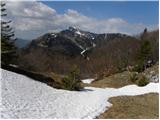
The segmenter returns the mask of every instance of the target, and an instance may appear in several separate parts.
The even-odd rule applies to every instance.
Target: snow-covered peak
[[[82,31],[75,27],[69,27],[69,30],[73,32],[77,35],[82,36],[86,35],[85,34],[81,32]]]
[[[85,36],[85,34],[80,32],[78,29],[75,33],[81,36]]]
[[[81,32],[77,30],[78,31],[74,32],[78,34],[81,35],[83,34]]]
[[[77,28],[75,27],[71,27],[70,25],[69,30],[72,31],[77,31]]]

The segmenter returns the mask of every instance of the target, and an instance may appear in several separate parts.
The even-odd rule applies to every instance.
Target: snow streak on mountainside
[[[80,54],[85,57],[85,54],[83,54],[87,51],[88,51],[96,46],[96,45],[93,40],[94,40],[94,36],[96,36],[92,33],[88,33],[90,32],[83,31],[75,27],[69,27],[69,29],[67,30],[61,31],[64,32],[68,31],[67,32],[67,33],[70,32],[72,33],[66,34],[64,36],[72,41],[75,45],[81,49],[81,50]],[[78,38],[80,40],[75,40]],[[72,34],[71,36],[68,34]],[[89,45],[88,43],[89,41]]]
[[[123,87],[118,89],[112,88],[107,88],[103,89],[101,88],[87,87],[82,91],[77,91],[58,90],[50,87],[43,83],[38,82],[31,79],[22,75],[21,75],[11,72],[5,70],[1,70],[2,72],[2,80],[1,78],[2,86],[2,94],[1,117],[4,118],[94,118],[107,109],[112,105],[107,101],[110,97],[111,97],[123,95],[138,95],[147,93],[152,92],[158,92],[158,83],[151,83],[144,87],[139,87],[135,85],[131,85]]]

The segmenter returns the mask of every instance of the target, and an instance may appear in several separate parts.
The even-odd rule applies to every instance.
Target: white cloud
[[[119,18],[113,18],[100,20],[95,18],[89,17],[82,14],[77,11],[70,9],[69,9],[63,14],[58,14],[55,10],[40,2],[33,1],[18,2],[19,1],[15,2],[7,2],[7,9],[8,15],[13,21],[13,25],[15,29],[16,33],[17,36],[23,38],[35,38],[49,31],[58,31],[64,29],[65,29],[70,26],[75,26],[81,29],[88,31],[99,33],[107,33],[118,32],[130,34],[133,34],[141,32],[146,27],[153,29],[155,28],[159,25],[155,25],[147,26],[143,24],[138,23],[132,24],[128,23],[126,20]]]

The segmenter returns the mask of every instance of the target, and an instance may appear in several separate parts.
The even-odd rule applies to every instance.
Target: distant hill
[[[22,48],[26,46],[30,41],[28,40],[23,39],[19,38],[17,38],[17,41],[16,39],[15,43],[18,48]]]

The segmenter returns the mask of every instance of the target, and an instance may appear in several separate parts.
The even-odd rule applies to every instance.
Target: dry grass
[[[53,72],[50,72],[48,75],[53,78],[53,79],[59,83],[62,83],[62,76],[57,74]]]
[[[107,118],[114,119],[158,119],[159,117],[159,97],[158,93],[150,93],[148,94],[136,96],[122,96],[110,98],[109,101],[110,102],[114,105],[113,106],[103,113],[98,117],[96,118],[103,119],[109,119]]]
[[[92,83],[87,86],[90,86],[94,87],[107,88],[105,87],[119,88],[130,84],[134,84],[130,81],[130,75],[128,71],[126,71],[124,72],[115,74],[108,77],[103,78],[105,79],[95,81]]]
[[[102,88],[110,87],[114,88],[118,88],[128,85],[133,84],[137,84],[133,82],[132,83],[130,76],[131,78],[131,74],[135,72],[133,72],[125,71],[121,73],[117,73],[104,78],[104,79],[99,80],[95,81],[90,84],[87,85],[86,83],[85,86],[99,87]],[[143,73],[145,76],[150,75],[152,76],[160,74],[159,73],[159,67],[157,63],[156,65],[155,65],[151,67],[146,69]]]

